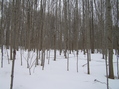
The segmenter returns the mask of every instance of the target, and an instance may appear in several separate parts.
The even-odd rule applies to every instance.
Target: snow
[[[31,69],[31,75],[29,75],[29,71],[26,65],[27,64],[26,59],[28,55],[27,51],[23,53],[23,64],[21,67],[21,60],[20,51],[17,51],[17,54],[15,62],[15,66],[14,81],[13,89],[106,89],[106,80],[105,65],[105,61],[106,60],[102,59],[102,55],[98,53],[92,54],[91,53],[90,71],[90,75],[87,74],[87,65],[83,66],[87,62],[86,57],[81,51],[79,54],[79,63],[78,67],[79,72],[77,72],[76,67],[76,63],[77,59],[75,55],[74,54],[70,54],[69,57],[69,71],[67,71],[67,60],[63,55],[59,55],[59,51],[57,51],[57,61],[53,61],[53,52],[51,49],[50,64],[48,64],[48,59],[45,60],[45,66],[43,71],[42,68],[40,65],[36,67],[35,68],[35,64]],[[4,50],[4,64],[3,68],[0,68],[0,89],[9,89],[10,87],[11,70],[11,66],[12,62],[11,60],[9,65],[8,63],[8,59],[6,50]],[[116,79],[112,80],[114,79],[109,79],[109,85],[110,89],[119,89],[119,79],[114,78]],[[34,61],[36,57],[36,53],[32,52],[30,52],[30,59],[32,63]],[[114,72],[115,76],[117,76],[116,59],[116,55],[114,55]],[[9,49],[8,52],[9,54]],[[33,55],[33,59],[32,57]],[[1,66],[1,62],[0,64]]]

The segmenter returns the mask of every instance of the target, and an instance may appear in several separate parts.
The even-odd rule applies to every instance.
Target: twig
[[[81,66],[84,67],[86,64],[87,66],[87,63]]]

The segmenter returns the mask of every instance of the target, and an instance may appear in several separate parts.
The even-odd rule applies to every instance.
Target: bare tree
[[[14,48],[13,55],[12,65],[11,76],[11,80],[10,89],[13,89],[13,85],[14,73],[15,62],[16,52],[15,39],[16,41],[16,27],[18,23],[17,20],[17,12],[16,14],[17,10],[16,8],[15,8],[18,3],[17,1],[13,0],[12,5],[13,6],[12,15],[13,16],[12,19],[12,23],[13,27],[12,25],[13,29],[13,38],[14,36],[13,43],[13,50]]]
[[[3,6],[4,0],[2,0],[1,5],[1,15],[0,28],[0,40],[1,52],[2,56],[1,54],[1,69],[3,66],[3,47],[4,35],[3,24],[4,26],[3,19],[4,21],[3,14]]]
[[[107,37],[108,43],[109,57],[109,78],[114,79],[113,65],[113,46],[112,33],[112,20],[111,11],[111,7],[110,0],[106,0],[106,25]]]
[[[87,0],[86,3],[86,40],[87,44],[86,42],[87,46],[86,48],[87,52],[87,73],[90,74],[90,67],[89,69],[90,65],[89,67],[89,62],[91,59],[90,46],[90,30],[88,29],[89,27],[89,15],[88,17],[89,11],[89,0]]]
[[[94,25],[93,21],[94,23],[93,18],[93,13],[94,15],[93,9],[94,9],[93,5],[93,1],[94,0],[90,1],[91,7],[91,35],[90,33],[91,37],[91,43],[90,41],[91,45],[91,53],[94,53],[94,28],[93,23]]]

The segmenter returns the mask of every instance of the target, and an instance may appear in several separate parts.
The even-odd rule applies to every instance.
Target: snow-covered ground
[[[51,51],[50,62],[50,64],[48,64],[48,59],[45,60],[45,66],[43,71],[42,68],[40,65],[36,67],[34,65],[31,69],[31,75],[29,75],[29,71],[26,65],[27,63],[26,61],[28,52],[23,52],[23,64],[21,67],[21,60],[20,51],[17,51],[17,54],[15,62],[15,63],[14,84],[13,89],[106,89],[106,81],[105,64],[105,60],[103,59],[101,54],[97,53],[91,55],[90,70],[90,75],[87,74],[87,65],[83,66],[87,62],[86,59],[86,55],[82,55],[84,54],[80,52],[79,55],[79,64],[78,68],[79,72],[77,74],[76,65],[76,61],[77,59],[75,55],[74,54],[70,54],[69,57],[69,71],[67,71],[67,61],[63,55],[63,53],[60,57],[58,50],[57,53],[57,61],[53,61],[53,51]],[[12,62],[11,60],[9,65],[8,62],[8,58],[6,50],[4,50],[4,67],[2,68],[0,68],[0,89],[9,89],[10,85],[11,71],[11,66]],[[119,89],[119,80],[115,78],[114,80],[110,79],[109,80],[109,85],[110,89]],[[114,57],[114,73],[116,77],[117,75],[117,71],[116,64],[117,66],[116,59],[117,61],[115,54]],[[30,60],[32,59],[32,61],[35,60],[36,56],[36,54],[32,52],[30,52]],[[31,57],[33,56],[33,60]],[[9,49],[8,52],[9,54]],[[1,67],[1,62],[0,65]],[[1,55],[1,52],[0,54]],[[1,56],[0,57],[1,59]]]

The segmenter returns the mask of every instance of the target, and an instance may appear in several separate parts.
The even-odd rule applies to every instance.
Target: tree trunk
[[[17,1],[13,0],[12,4],[13,6],[12,17],[13,15],[12,19],[12,23],[13,27],[12,25],[13,35],[14,39],[13,40],[13,44],[12,42],[13,46],[13,50],[14,48],[13,55],[12,65],[11,76],[11,80],[10,89],[13,89],[13,85],[14,73],[15,62],[16,52],[16,43],[15,45],[16,41],[16,28],[18,27],[16,27],[18,23],[17,20],[17,16],[18,16],[16,12],[17,11],[16,6],[18,2],[19,1],[15,0]]]
[[[115,24],[117,24],[116,28],[117,26],[116,30],[118,31],[119,27],[118,23],[119,19],[119,0],[117,0],[117,23]],[[119,56],[119,35],[116,37],[117,41],[117,49],[116,47],[117,51],[117,55]],[[117,76],[119,80],[119,57],[117,57]]]
[[[12,67],[11,76],[11,80],[10,89],[13,89],[13,84],[14,74],[14,70],[15,62],[16,50],[14,48],[13,54]]]
[[[112,29],[112,22],[111,9],[111,5],[110,0],[106,0],[106,27],[107,35],[108,45],[109,55],[108,59],[109,57],[108,61],[109,59],[109,78],[114,79],[113,65],[113,43],[112,32],[113,34]]]
[[[86,36],[87,48],[86,46],[87,50],[87,74],[90,74],[90,68],[89,61],[91,61],[91,57],[90,48],[90,36],[89,23],[89,15],[88,17],[89,13],[89,0],[87,0],[86,3],[86,9],[87,7],[86,12]]]
[[[105,49],[105,58],[106,70],[106,77],[107,85],[107,89],[109,89],[109,85],[108,72],[108,67],[107,54],[107,49]],[[107,44],[106,42],[105,44]],[[105,47],[106,47],[106,46],[105,45]]]
[[[91,53],[94,53],[94,32],[93,19],[93,0],[91,2],[91,8],[92,12],[91,17]]]
[[[4,0],[2,0],[1,9],[1,18],[0,27],[1,25],[0,30],[0,39],[1,43],[0,41],[1,47],[1,55],[2,53],[1,58],[1,69],[3,66],[3,46],[4,36],[3,23],[3,19],[4,21],[3,16],[3,6]]]
[[[38,60],[39,50],[37,49],[36,61],[36,65],[39,65]]]

